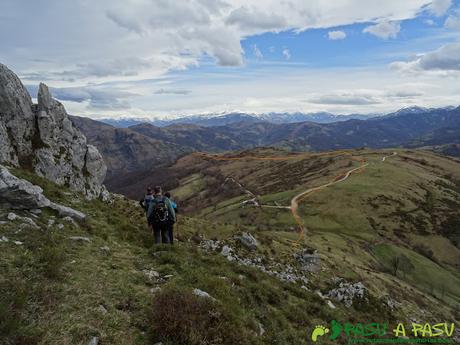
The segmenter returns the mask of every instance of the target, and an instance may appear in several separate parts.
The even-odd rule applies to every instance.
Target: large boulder
[[[253,237],[253,235],[247,232],[244,232],[240,235],[242,236],[238,236],[237,239],[243,246],[252,251],[255,251],[257,248],[258,244],[257,240]]]
[[[10,173],[5,167],[0,165],[0,208],[19,209],[35,209],[50,206],[51,202],[43,194],[43,190],[39,187],[25,180],[18,178]]]
[[[87,216],[83,213],[66,206],[55,203],[51,201],[44,195],[41,187],[34,185],[28,181],[17,177],[10,173],[6,167],[0,165],[0,208],[9,209],[36,211],[39,209],[46,207],[50,208],[58,212],[61,217],[70,217],[83,222]]]
[[[53,98],[46,84],[40,83],[37,99],[39,104],[33,104],[30,96],[18,77],[4,65],[0,64],[0,163],[28,169],[60,185],[64,185],[75,191],[82,191],[89,199],[105,195],[106,191],[102,184],[105,178],[107,169],[100,153],[95,147],[87,144],[86,137],[74,126],[62,104]]]

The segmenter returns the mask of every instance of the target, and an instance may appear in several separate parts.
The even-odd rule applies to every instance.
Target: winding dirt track
[[[299,228],[299,236],[295,244],[297,244],[304,236],[307,230],[298,212],[299,202],[309,195],[315,192],[344,181],[348,179],[353,173],[363,172],[364,170],[369,164],[363,157],[354,157],[350,151],[337,151],[335,152],[330,152],[314,154],[305,153],[293,155],[268,157],[247,156],[229,157],[212,155],[200,152],[192,154],[194,155],[203,158],[220,161],[249,160],[255,160],[278,161],[298,158],[303,157],[313,157],[333,155],[349,155],[351,159],[360,162],[361,165],[337,176],[331,181],[322,185],[308,189],[298,194],[292,198],[290,206],[266,205],[257,205],[255,206],[283,209],[290,209],[293,217]],[[247,190],[240,184],[232,178],[226,178],[232,180],[245,190],[249,195],[256,197],[253,193]],[[386,159],[397,154],[395,151],[392,155],[383,157],[382,162],[386,162]]]

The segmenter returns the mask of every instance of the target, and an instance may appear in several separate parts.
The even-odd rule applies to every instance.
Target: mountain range
[[[267,146],[283,148],[292,151],[328,151],[342,149],[406,147],[414,148],[422,147],[446,154],[458,155],[458,150],[451,144],[459,144],[460,120],[460,107],[438,108],[427,108],[412,107],[365,120],[357,119],[327,123],[317,123],[310,121],[286,123],[275,123],[251,117],[249,120],[241,114],[236,115],[235,121],[224,125],[198,125],[194,123],[176,123],[161,127],[148,123],[139,123],[126,128],[118,128],[108,124],[82,117],[71,116],[72,121],[86,136],[91,144],[99,148],[108,166],[107,186],[115,191],[119,191],[119,181],[123,180],[123,189],[130,187],[131,174],[137,176],[144,171],[150,171],[156,167],[169,164],[185,154],[196,151],[221,152]]]
[[[297,112],[293,113],[274,113],[276,112],[256,114],[232,112],[230,113],[195,115],[181,116],[171,119],[149,118],[121,118],[117,119],[111,118],[102,118],[100,121],[111,125],[115,127],[124,128],[143,123],[148,123],[160,127],[165,127],[170,125],[179,123],[186,124],[193,124],[207,127],[218,126],[222,126],[244,121],[245,122],[263,122],[263,121],[280,124],[283,123],[291,123],[308,121],[318,123],[327,123],[343,121],[355,119],[365,120],[374,117],[379,116],[379,114],[356,114],[338,115],[326,112],[306,113]]]

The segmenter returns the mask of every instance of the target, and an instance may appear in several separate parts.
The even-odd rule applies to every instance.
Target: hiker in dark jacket
[[[150,203],[148,208],[147,215],[149,222],[152,226],[155,240],[155,243],[170,243],[169,233],[169,229],[168,224],[171,222],[175,223],[176,219],[175,212],[169,199],[162,195],[162,190],[160,186],[156,186],[153,191],[153,199]]]
[[[147,216],[148,208],[154,197],[153,196],[152,190],[149,186],[145,195],[139,202],[140,206],[144,209],[146,216]],[[149,228],[151,228],[151,225],[149,221],[148,220],[148,216],[147,219],[147,220]],[[153,232],[153,229],[152,230]]]
[[[173,233],[175,221],[172,221],[170,218],[170,221],[168,223],[168,233],[170,242],[172,245],[174,241],[174,237]],[[166,197],[169,199],[174,210],[176,220],[177,220],[177,216],[178,210],[176,202],[171,198],[171,196],[170,192],[165,192],[164,195]]]

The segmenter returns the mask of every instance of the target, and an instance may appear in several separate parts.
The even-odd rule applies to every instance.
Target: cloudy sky
[[[54,95],[66,105],[69,113],[94,117],[164,117],[191,114],[238,111],[255,113],[268,112],[304,112],[327,111],[344,114],[349,113],[385,112],[412,105],[432,107],[460,104],[460,0],[309,0],[115,0],[107,1],[77,0],[0,0],[0,61],[18,73],[34,97],[39,82],[43,81],[51,87]]]

